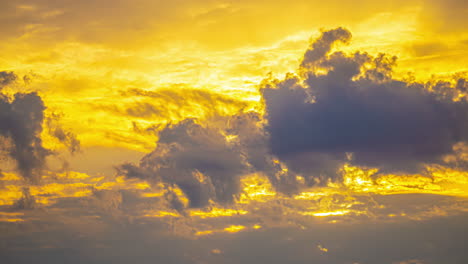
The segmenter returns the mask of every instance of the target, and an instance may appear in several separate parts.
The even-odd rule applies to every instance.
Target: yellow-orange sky
[[[351,43],[338,43],[332,48],[350,54],[358,50],[376,56],[381,53],[399,57],[392,73],[395,79],[431,85],[440,79],[455,85],[457,78],[466,78],[468,70],[468,6],[463,0],[399,0],[392,1],[238,0],[225,1],[217,0],[83,0],[79,1],[15,0],[2,2],[0,13],[0,71],[13,71],[20,78],[0,89],[0,96],[37,91],[46,106],[43,129],[40,134],[44,147],[50,151],[39,181],[31,181],[16,170],[14,158],[0,159],[0,228],[5,223],[6,237],[17,239],[30,235],[29,230],[39,230],[44,223],[50,226],[62,226],[90,240],[93,250],[107,247],[109,232],[137,226],[154,239],[162,234],[192,241],[222,237],[229,234],[262,234],[271,228],[292,228],[299,230],[311,230],[316,227],[332,228],[371,223],[388,224],[429,223],[430,219],[467,217],[468,174],[464,165],[468,160],[466,141],[453,145],[453,151],[443,157],[444,165],[425,163],[420,171],[396,172],[370,166],[353,165],[353,153],[346,153],[346,161],[338,166],[337,177],[324,178],[321,173],[315,182],[303,172],[291,172],[286,160],[267,154],[265,158],[273,170],[256,171],[246,158],[251,150],[240,149],[238,158],[249,167],[238,178],[238,190],[227,203],[215,201],[216,191],[210,175],[164,157],[175,149],[184,151],[199,143],[158,142],[159,133],[169,124],[175,124],[191,118],[209,132],[201,132],[203,140],[218,144],[217,132],[221,135],[221,145],[231,150],[245,147],[241,137],[256,147],[256,133],[266,134],[265,99],[260,89],[271,83],[278,84],[289,72],[303,78],[301,64],[307,47],[327,30],[339,27],[347,28],[352,34]],[[190,194],[183,190],[182,184],[164,179],[164,170],[180,173],[185,181],[195,178],[210,196],[205,207],[191,207]],[[230,115],[248,113],[260,119],[256,124],[236,133],[232,131]],[[193,263],[245,263],[241,261],[221,262],[216,258],[224,254],[224,250],[211,247],[207,257],[187,253]],[[324,262],[334,260],[325,258],[341,247],[319,244],[313,246]],[[56,137],[57,130],[80,142],[81,149],[70,154],[70,143]],[[61,236],[37,241],[41,248],[60,248]],[[144,171],[145,155],[161,157],[154,170]],[[434,263],[413,258],[409,255],[388,264],[417,264]],[[121,164],[134,164],[137,176],[122,170]],[[215,145],[213,149],[223,163],[224,155]],[[289,192],[281,190],[280,184],[297,188]],[[14,248],[0,244],[0,254]],[[182,167],[181,171],[171,171],[173,165]],[[285,234],[284,241],[296,240]],[[208,156],[207,167],[215,157]],[[94,255],[92,250],[83,254]]]
[[[398,76],[410,76],[427,81],[433,74],[448,77],[458,72],[466,71],[468,33],[464,30],[466,9],[461,1],[387,1],[383,4],[372,1],[258,1],[141,1],[64,1],[60,2],[40,1],[10,1],[4,11],[2,26],[0,68],[31,76],[27,86],[19,85],[18,90],[39,90],[46,102],[49,112],[60,112],[65,127],[74,131],[84,147],[98,146],[121,147],[144,152],[154,148],[154,137],[134,133],[132,121],[143,127],[180,120],[187,117],[206,117],[218,113],[234,112],[240,109],[259,109],[258,83],[270,74],[278,77],[295,70],[310,37],[319,35],[318,29],[345,25],[353,34],[353,41],[345,50],[364,50],[373,54],[382,52],[398,56]],[[160,102],[173,105],[156,113],[129,112],[125,105],[141,102],[138,97],[125,96],[124,92],[135,88],[151,91],[179,93],[184,102]],[[228,105],[208,106],[200,101],[201,97],[186,92],[192,89],[220,93],[233,101]],[[47,141],[48,147],[54,143]]]

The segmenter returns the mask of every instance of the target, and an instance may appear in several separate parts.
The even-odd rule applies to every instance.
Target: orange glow
[[[24,222],[24,219],[20,218],[21,217],[25,214],[21,213],[14,213],[0,212],[0,222]]]
[[[350,213],[350,211],[348,210],[342,210],[340,211],[322,212],[305,212],[301,214],[306,215],[310,215],[319,217],[334,216],[339,216],[344,215]]]
[[[418,175],[379,175],[377,169],[366,169],[345,165],[343,168],[343,175],[344,179],[343,184],[349,189],[355,192],[362,193],[362,192],[384,194],[413,193],[427,193],[449,195],[465,197],[468,196],[468,173],[463,171],[437,166],[431,167],[427,167],[428,176]]]
[[[464,245],[468,220],[468,0],[394,0],[390,1],[248,0],[13,0],[0,3],[0,262],[36,263],[127,263],[244,264],[261,263],[362,264],[379,263],[391,264],[468,263]]]
[[[180,215],[176,213],[172,212],[164,211],[155,211],[153,212],[147,212],[142,216],[147,217],[154,218],[171,217],[180,217]]]
[[[0,190],[0,205],[11,205],[22,197],[22,189],[20,186],[12,185],[8,185],[1,189]]]
[[[221,208],[215,208],[217,207],[213,208],[209,211],[195,210],[190,210],[190,216],[196,216],[202,218],[202,219],[207,218],[219,217],[228,216],[240,215],[244,215],[248,213],[248,211],[242,210],[227,209]]]
[[[208,230],[198,231],[194,234],[197,236],[204,236],[222,233],[237,233],[246,229],[246,227],[242,225],[231,225],[223,229]]]
[[[253,201],[260,202],[265,202],[269,200],[274,199],[277,194],[273,189],[272,185],[266,177],[256,174],[251,174],[253,175],[248,175],[243,178],[241,182],[243,188],[243,192],[240,197],[239,203],[243,204],[247,204]]]
[[[230,226],[225,228],[224,231],[231,233],[236,233],[241,231],[245,229],[247,227],[240,225],[232,225]]]
[[[443,17],[432,17],[426,10],[426,0],[386,5],[373,0],[358,4],[344,1],[269,1],[267,5],[261,1],[160,1],[142,0],[136,4],[130,1],[117,1],[112,5],[127,12],[139,5],[142,13],[128,19],[114,16],[111,12],[92,13],[94,2],[89,0],[85,18],[78,16],[75,4],[63,9],[47,9],[48,0],[36,5],[21,3],[12,6],[13,13],[32,17],[26,23],[8,18],[7,28],[17,32],[1,34],[0,70],[14,71],[19,77],[14,83],[0,87],[2,94],[12,97],[15,93],[37,91],[46,105],[44,125],[39,137],[50,153],[39,181],[33,183],[17,174],[10,161],[0,160],[0,177],[0,222],[34,224],[34,220],[65,213],[64,221],[85,222],[70,216],[86,212],[99,219],[98,230],[107,220],[99,214],[108,214],[111,223],[164,223],[173,233],[198,237],[246,232],[263,232],[276,227],[292,226],[304,229],[317,223],[351,223],[355,220],[379,221],[422,220],[455,215],[467,211],[468,175],[457,162],[468,162],[468,147],[460,143],[454,146],[454,154],[444,157],[447,166],[428,164],[420,174],[389,174],[376,169],[352,165],[352,153],[334,177],[327,179],[305,171],[301,176],[281,158],[269,153],[266,108],[260,89],[265,82],[296,74],[303,80],[301,61],[310,42],[320,34],[320,29],[346,27],[354,35],[349,45],[333,45],[332,50],[350,55],[357,51],[374,56],[383,53],[399,57],[392,76],[397,79],[429,85],[437,80],[444,80],[455,86],[455,79],[468,73],[467,30],[451,31],[452,24],[438,30],[438,24],[447,23]],[[218,129],[225,140],[221,142],[239,155],[243,167],[235,174],[233,203],[218,202],[214,199],[231,187],[215,182],[183,157],[178,161],[161,159],[161,164],[148,164],[161,170],[148,170],[134,177],[120,175],[115,168],[124,163],[135,163],[157,148],[162,129],[187,119]],[[244,135],[225,128],[229,116],[250,112],[259,115],[256,127],[261,131],[260,146],[268,151],[260,154],[274,170],[261,172],[242,145]],[[189,187],[183,186],[186,174],[204,184],[211,199],[205,208],[191,208]],[[83,152],[71,153],[49,125],[49,121],[80,141]],[[402,205],[398,197],[420,194],[423,205]],[[458,89],[454,100],[461,102],[467,91]],[[172,141],[167,148],[184,148],[184,144]],[[283,192],[282,180],[291,185],[292,192]],[[320,254],[333,253],[321,245],[317,245]],[[428,196],[444,197],[434,205]],[[325,74],[329,69],[321,68],[314,73]],[[221,255],[222,251],[215,248],[211,254]],[[160,8],[164,16],[153,13]],[[206,153],[195,153],[203,159]],[[84,20],[87,24],[77,28]]]

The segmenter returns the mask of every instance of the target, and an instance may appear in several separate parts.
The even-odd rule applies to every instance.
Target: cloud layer
[[[139,165],[125,164],[119,167],[121,173],[128,176],[148,180],[153,183],[164,183],[181,189],[189,201],[189,207],[206,207],[212,202],[224,204],[233,202],[239,197],[241,190],[239,185],[241,177],[249,173],[260,173],[266,176],[274,188],[281,193],[292,194],[305,187],[334,180],[343,173],[339,172],[345,163],[376,168],[384,171],[410,173],[422,172],[422,168],[428,164],[442,164],[446,156],[455,154],[454,147],[468,143],[468,108],[465,79],[461,78],[454,84],[440,81],[424,84],[393,79],[392,74],[397,58],[382,54],[374,56],[361,52],[349,54],[339,51],[333,51],[338,43],[348,43],[351,39],[351,33],[342,27],[323,32],[320,37],[313,42],[305,53],[297,74],[289,74],[282,80],[266,80],[260,85],[265,109],[264,119],[256,113],[245,113],[224,117],[217,116],[201,123],[194,119],[187,119],[164,128],[160,132],[156,149],[141,160]],[[177,210],[184,209],[176,195],[171,200]],[[160,96],[156,92],[150,96]]]
[[[439,81],[425,84],[396,80],[391,74],[397,58],[385,55],[372,56],[364,52],[348,53],[336,51],[337,45],[351,41],[351,33],[342,27],[324,32],[306,51],[297,71],[280,80],[266,80],[260,85],[265,114],[243,111],[245,104],[223,95],[196,90],[158,90],[128,89],[120,94],[130,101],[112,109],[125,116],[143,118],[128,127],[129,131],[150,134],[159,130],[157,146],[136,164],[126,163],[118,166],[118,175],[89,175],[80,172],[40,173],[50,152],[43,146],[40,135],[43,128],[73,152],[80,148],[73,133],[60,127],[58,115],[45,116],[45,105],[38,93],[2,94],[0,98],[0,137],[7,154],[16,161],[20,173],[27,179],[43,178],[36,186],[10,172],[0,175],[0,228],[4,230],[0,244],[1,261],[8,263],[52,263],[56,262],[123,263],[133,262],[202,263],[355,263],[466,263],[465,245],[466,209],[467,173],[460,166],[453,170],[447,162],[466,160],[468,110],[466,97],[467,85],[463,77],[452,83]],[[431,163],[427,175],[396,175],[382,173],[382,169],[408,173]],[[204,118],[194,120],[176,112],[198,107]],[[14,73],[0,72],[0,84],[11,85],[18,79]],[[160,116],[168,122],[151,124]],[[240,109],[236,114],[224,109]],[[322,188],[313,185],[330,183]]]

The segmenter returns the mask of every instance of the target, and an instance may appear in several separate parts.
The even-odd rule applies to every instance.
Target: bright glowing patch
[[[248,213],[248,211],[243,210],[239,210],[220,208],[215,208],[217,207],[213,208],[209,211],[195,210],[191,210],[190,213],[191,216],[196,216],[201,218],[205,218],[222,217],[227,216],[244,215]]]
[[[244,177],[241,181],[243,188],[243,192],[240,197],[239,203],[243,204],[247,204],[253,201],[260,202],[265,202],[274,198],[278,194],[274,190],[271,184],[267,178],[258,174],[253,174]]]

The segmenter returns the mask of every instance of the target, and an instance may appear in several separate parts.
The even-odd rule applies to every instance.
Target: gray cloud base
[[[51,152],[42,146],[42,142],[40,135],[44,118],[44,113],[45,107],[41,98],[36,92],[31,93],[15,93],[13,100],[0,93],[0,132],[2,147],[8,155],[16,161],[18,170],[25,178],[32,179],[37,177],[42,169],[45,165],[45,159]],[[0,76],[8,76],[2,80],[15,80],[17,76],[12,73],[5,75],[3,71]]]

